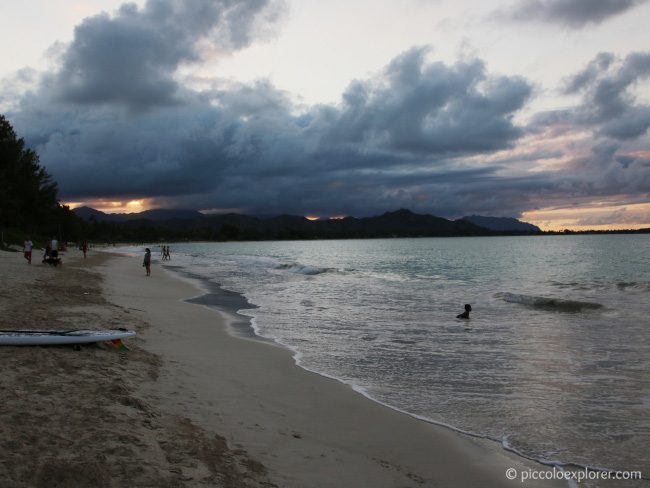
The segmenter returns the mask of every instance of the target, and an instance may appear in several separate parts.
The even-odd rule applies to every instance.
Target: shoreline
[[[453,432],[466,436],[493,442],[502,449],[530,461],[543,465],[562,467],[561,463],[546,463],[503,446],[504,441],[461,429],[450,424],[420,416],[394,406],[373,397],[361,386],[344,380],[336,376],[327,374],[308,367],[301,363],[301,353],[276,339],[264,336],[253,326],[251,317],[237,313],[243,308],[252,309],[259,307],[250,302],[243,294],[225,289],[221,284],[212,282],[206,278],[187,271],[181,266],[167,265],[160,266],[176,278],[185,279],[204,294],[182,300],[185,302],[204,306],[225,316],[228,327],[234,337],[252,340],[275,345],[291,354],[297,367],[321,377],[341,383],[371,401],[399,413],[420,421],[448,429]],[[239,327],[233,327],[234,322]],[[245,305],[239,307],[234,304]]]
[[[252,303],[242,294],[223,288],[221,284],[215,283],[201,276],[188,271],[183,266],[164,264],[160,267],[176,279],[184,280],[202,293],[182,300],[188,303],[204,306],[213,310],[217,313],[224,314],[229,328],[235,337],[276,344],[280,347],[285,347],[274,340],[260,335],[254,327],[249,316],[240,314],[237,310],[258,308],[258,306]]]
[[[230,331],[227,312],[189,301],[205,294],[206,289],[154,264],[152,277],[146,278],[139,258],[93,251],[87,260],[72,250],[65,255],[63,268],[26,263],[19,253],[0,253],[0,325],[6,329],[29,325],[45,329],[93,328],[106,330],[121,327],[136,330],[139,336],[125,341],[131,350],[125,352],[105,345],[82,347],[1,347],[0,356],[6,370],[0,382],[0,485],[18,488],[48,488],[53,485],[80,488],[113,488],[122,486],[262,488],[359,487],[566,486],[566,481],[525,482],[506,479],[505,469],[541,471],[544,467],[503,450],[491,441],[465,436],[439,425],[430,424],[370,400],[347,385],[297,366],[290,351],[271,342],[238,337]]]
[[[372,396],[362,386],[344,380],[336,376],[327,374],[308,367],[301,363],[301,353],[276,339],[261,335],[252,322],[252,317],[240,314],[238,310],[259,308],[255,304],[250,302],[243,294],[226,289],[219,283],[213,282],[206,278],[188,271],[183,266],[162,264],[163,269],[175,278],[185,280],[203,293],[195,297],[184,299],[185,302],[204,306],[216,312],[224,315],[227,319],[227,326],[234,337],[272,344],[285,350],[291,354],[295,364],[298,368],[326,379],[333,380],[347,387],[372,402],[387,408],[397,413],[425,423],[446,429],[456,434],[493,443],[495,448],[511,454],[523,460],[534,463],[540,469],[547,467],[568,471],[581,470],[604,472],[614,472],[627,470],[624,468],[618,469],[581,464],[573,462],[563,462],[536,458],[525,454],[510,446],[506,439],[499,439],[465,430],[444,422],[435,420],[406,411]]]
[[[151,329],[166,325],[156,337],[143,337],[149,347],[166,362],[171,360],[186,367],[184,380],[168,371],[170,382],[166,385],[158,385],[158,389],[167,393],[179,386],[192,391],[192,400],[200,404],[193,409],[192,418],[204,428],[227,431],[231,440],[239,442],[274,475],[281,475],[280,486],[349,486],[361,482],[378,486],[395,486],[400,483],[410,486],[432,486],[437,482],[447,486],[460,486],[471,483],[487,486],[503,486],[508,484],[504,474],[507,467],[523,469],[541,469],[542,465],[509,452],[492,440],[465,435],[450,427],[428,422],[384,405],[338,380],[308,370],[298,365],[292,350],[258,339],[246,340],[229,333],[223,315],[228,313],[215,304],[200,301],[211,291],[173,270],[159,271],[154,279],[164,283],[167,312],[183,303],[195,310],[185,310],[182,315],[201,321],[199,341],[213,340],[228,344],[212,352],[215,356],[233,349],[245,354],[249,360],[256,358],[255,371],[218,380],[193,369],[228,365],[232,370],[244,367],[240,358],[218,361],[216,357],[207,357],[202,349],[197,360],[190,360],[160,336],[186,341],[175,320],[167,314],[163,321],[158,312]],[[229,388],[229,394],[245,404],[253,397],[260,404],[244,413],[237,400],[215,416],[213,411],[220,396],[209,390],[217,385],[218,390],[232,382],[239,384],[237,388]],[[132,301],[114,295],[124,281],[114,274],[107,281],[109,297],[124,306]],[[126,263],[134,258],[113,258],[135,282],[140,270]],[[322,426],[313,425],[321,414],[328,418],[327,433]],[[327,472],[331,480],[314,480],[313,473],[320,471]],[[357,423],[365,424],[358,436],[350,437],[349,428],[358,428]],[[324,412],[321,403],[331,403],[331,396],[336,400],[328,413]],[[222,420],[224,416],[240,417],[238,421],[229,423]],[[280,455],[271,453],[270,446],[282,446]],[[346,409],[354,403],[355,419]],[[260,368],[266,372],[263,379],[256,376]],[[144,306],[144,314],[153,313],[152,307]],[[267,403],[275,405],[273,411],[261,406]],[[312,454],[304,456],[305,443]],[[306,398],[305,390],[318,399]],[[326,458],[338,456],[335,464]],[[433,460],[436,456],[445,458],[444,462]],[[302,444],[299,451],[292,444]],[[307,465],[298,469],[299,461]],[[368,424],[369,415],[376,419]],[[173,409],[180,405],[167,404]]]

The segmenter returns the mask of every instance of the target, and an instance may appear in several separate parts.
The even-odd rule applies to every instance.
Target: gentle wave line
[[[515,294],[507,292],[498,292],[494,296],[510,303],[514,303],[542,309],[565,312],[579,312],[583,310],[595,310],[603,308],[603,305],[599,303],[573,300],[568,300],[548,297],[534,296],[519,294]]]

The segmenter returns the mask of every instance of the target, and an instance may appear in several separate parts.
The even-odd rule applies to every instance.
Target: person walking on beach
[[[31,264],[32,252],[33,244],[29,237],[27,237],[27,238],[24,242],[24,246],[23,250],[25,259],[28,261],[28,264]]]
[[[171,259],[170,252],[170,246],[166,246],[165,253],[166,260],[170,260]]]
[[[88,245],[87,241],[83,241],[82,246],[82,250],[84,258],[85,260],[87,252],[88,248]]]
[[[143,265],[146,269],[146,276],[150,276],[151,255],[151,252],[149,248],[145,248],[145,254],[144,258]]]

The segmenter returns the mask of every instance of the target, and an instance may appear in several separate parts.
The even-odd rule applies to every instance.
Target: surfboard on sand
[[[121,340],[135,336],[136,332],[123,329],[115,330],[21,330],[0,330],[0,345],[18,346],[19,345],[53,345],[93,343],[97,342],[110,341],[116,344],[121,344]]]

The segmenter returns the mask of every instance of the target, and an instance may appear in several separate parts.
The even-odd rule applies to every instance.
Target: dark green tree
[[[12,126],[4,116],[0,114],[0,226],[17,228],[29,232],[38,231],[47,232],[62,214],[57,198],[58,189],[56,184],[48,173],[40,166],[38,155],[32,150],[25,147],[24,139],[18,138]]]

